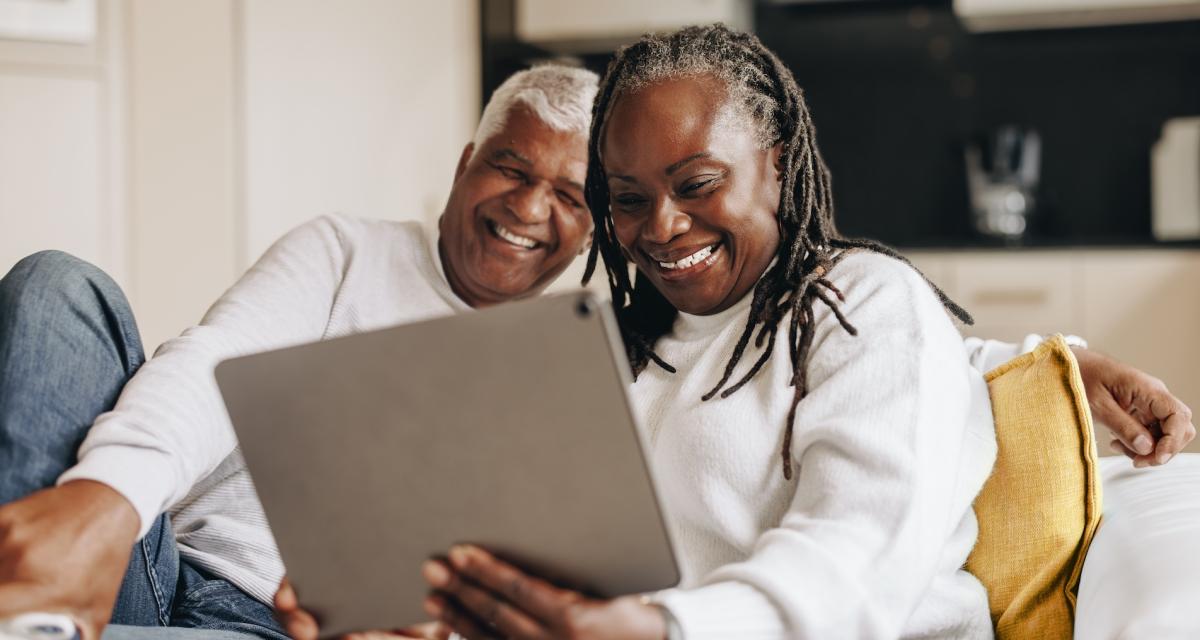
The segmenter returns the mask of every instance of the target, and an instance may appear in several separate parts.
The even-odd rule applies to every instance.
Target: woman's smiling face
[[[774,258],[780,239],[777,212],[780,194],[779,145],[764,150],[758,142],[753,122],[731,101],[723,82],[713,76],[701,75],[659,81],[617,98],[605,125],[601,156],[610,193],[611,213],[618,241],[633,261],[675,308],[686,313],[701,315],[719,313],[749,293]]]

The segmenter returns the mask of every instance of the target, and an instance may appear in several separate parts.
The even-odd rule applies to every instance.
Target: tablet
[[[320,617],[323,637],[364,629],[396,629],[427,620],[421,604],[429,590],[419,571],[424,560],[447,551],[454,543],[473,542],[550,581],[606,597],[673,587],[680,579],[652,475],[643,455],[647,444],[633,417],[626,394],[632,378],[610,305],[584,291],[503,305],[474,312],[227,360],[217,366],[215,376],[287,571],[304,607]]]

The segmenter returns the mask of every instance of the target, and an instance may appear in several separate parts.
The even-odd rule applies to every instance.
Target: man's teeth
[[[510,243],[524,248],[531,249],[537,246],[537,241],[514,233],[497,223],[493,223],[492,226],[497,235]]]
[[[682,269],[692,266],[710,257],[718,246],[714,244],[707,247],[703,248],[696,252],[675,262],[659,262],[660,267],[671,270]]]

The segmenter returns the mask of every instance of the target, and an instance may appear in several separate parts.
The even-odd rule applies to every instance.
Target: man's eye
[[[560,190],[556,190],[557,197],[565,204],[574,208],[579,208],[581,205],[575,198],[565,191]]]
[[[505,178],[516,180],[525,180],[525,174],[521,171],[514,168],[502,165],[493,165]]]

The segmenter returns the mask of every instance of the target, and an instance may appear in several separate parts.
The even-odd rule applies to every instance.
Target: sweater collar
[[[436,222],[432,225],[423,225],[425,232],[428,257],[427,263],[431,263],[433,268],[433,281],[438,292],[445,301],[457,312],[469,311],[473,308],[459,297],[453,290],[449,283],[443,266],[439,247],[440,231],[440,225]]]
[[[703,316],[687,314],[680,311],[673,327],[673,333],[677,338],[685,340],[715,335],[732,322],[737,321],[744,324],[753,299],[754,287],[740,300],[727,309],[716,314]],[[778,261],[777,256],[768,264],[764,274],[770,271]]]
[[[679,312],[672,331],[677,339],[687,340],[714,335],[718,333],[734,321],[744,323],[753,298],[753,290],[730,307],[718,313],[710,315],[695,315]]]

